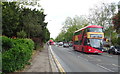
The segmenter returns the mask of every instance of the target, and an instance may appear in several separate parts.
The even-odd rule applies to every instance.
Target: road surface
[[[118,66],[119,68],[118,63],[118,55],[113,55],[106,53],[100,54],[102,55],[94,54],[86,54],[81,52],[75,51],[71,48],[73,47],[67,48],[63,48],[62,46],[60,47],[52,45],[50,47],[51,49],[54,53],[56,57],[62,66],[64,68],[65,72],[118,72]]]

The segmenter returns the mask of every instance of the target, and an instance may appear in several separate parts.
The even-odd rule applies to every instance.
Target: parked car
[[[64,43],[63,46],[64,47],[69,47],[69,44],[68,43]]]
[[[120,46],[111,46],[109,50],[108,51],[109,55],[110,53],[115,54],[120,54]]]
[[[109,48],[107,47],[103,47],[102,50],[103,52],[107,52]]]
[[[63,45],[63,42],[59,42],[58,45],[61,46]]]
[[[73,46],[72,43],[69,43],[69,46],[72,47]]]

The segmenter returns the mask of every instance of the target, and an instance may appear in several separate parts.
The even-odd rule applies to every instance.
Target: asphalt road
[[[53,51],[56,57],[62,66],[64,68],[65,72],[118,72],[118,66],[119,68],[118,63],[118,55],[113,55],[106,53],[100,54],[102,55],[94,54],[86,54],[81,52],[75,51],[70,47],[71,48],[65,48],[52,45],[51,48]]]

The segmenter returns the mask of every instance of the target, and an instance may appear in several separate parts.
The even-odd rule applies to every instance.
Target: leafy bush
[[[1,35],[2,43],[2,52],[6,51],[13,47],[14,45],[11,39],[7,37],[3,36],[3,38]]]
[[[34,50],[34,42],[30,39],[10,39],[13,43],[13,47],[3,53],[2,54],[2,61],[3,63],[2,64],[3,72],[14,72],[14,71],[23,69],[26,64],[28,64],[29,58],[30,60],[32,53],[33,48]]]

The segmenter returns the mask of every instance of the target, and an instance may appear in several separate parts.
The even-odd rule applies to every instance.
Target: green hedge
[[[6,51],[13,47],[14,45],[12,39],[8,38],[4,36],[0,38],[2,38],[2,52]]]
[[[34,42],[30,39],[12,39],[5,37],[1,37],[3,38],[2,41],[3,43],[2,44],[3,48],[6,48],[5,44],[6,45],[11,47],[7,50],[3,52],[2,53],[2,68],[3,72],[14,72],[14,71],[23,69],[25,65],[29,63],[30,62],[28,62],[30,58],[31,60],[32,51],[34,48]],[[11,41],[10,43],[8,42]]]

